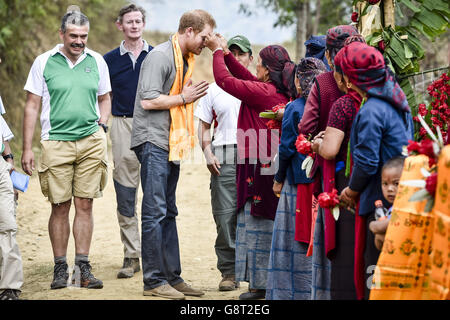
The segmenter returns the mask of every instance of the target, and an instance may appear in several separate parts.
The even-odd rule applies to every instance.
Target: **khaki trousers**
[[[137,201],[137,192],[140,180],[140,164],[134,151],[130,150],[131,140],[131,135],[133,118],[113,117],[112,122],[110,135],[112,143],[112,148],[114,165],[113,176],[117,202],[117,216],[120,228],[121,241],[124,247],[124,258],[139,258],[141,255],[141,248],[139,226],[138,218],[136,213]]]
[[[9,173],[11,165],[4,160],[3,157],[0,157],[0,291],[7,289],[11,289],[20,290],[23,283],[23,270],[22,261],[18,245],[16,240],[17,226],[15,216],[15,206],[13,186]]]

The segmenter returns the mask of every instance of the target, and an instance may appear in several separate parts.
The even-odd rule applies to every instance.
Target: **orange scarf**
[[[170,108],[171,124],[169,138],[169,161],[177,161],[185,159],[189,156],[191,149],[193,149],[195,145],[194,112],[193,103]],[[195,63],[195,58],[193,54],[189,52],[188,63],[188,69],[183,82],[183,77],[184,63],[183,56],[178,39],[178,33],[172,37],[172,41],[176,71],[176,75],[175,80],[171,89],[169,95],[178,95],[182,92],[184,85],[188,82],[192,75]]]

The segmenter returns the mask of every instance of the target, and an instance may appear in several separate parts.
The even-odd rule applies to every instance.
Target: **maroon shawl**
[[[242,101],[238,119],[237,145],[238,153],[238,162],[236,175],[237,191],[237,205],[238,209],[242,208],[248,199],[252,199],[251,215],[274,220],[278,201],[272,190],[274,175],[261,175],[261,170],[272,157],[278,147],[278,136],[273,136],[273,132],[266,127],[267,119],[259,118],[259,113],[270,109],[277,104],[285,104],[289,101],[286,96],[278,92],[276,87],[272,82],[265,83],[260,81],[236,60],[232,54],[224,55],[222,50],[215,52],[213,60],[214,77],[218,86],[231,95]],[[249,159],[255,160],[256,164],[251,164]]]

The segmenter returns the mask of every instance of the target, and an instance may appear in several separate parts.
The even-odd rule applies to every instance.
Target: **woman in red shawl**
[[[341,68],[341,57],[338,52],[335,58],[334,77],[337,83],[345,90],[346,94],[337,100],[332,106],[329,114],[328,123],[324,135],[315,139],[314,145],[314,149],[318,151],[319,155],[327,161],[327,165],[334,163],[341,163],[341,169],[336,171],[335,166],[331,166],[334,170],[328,172],[328,179],[330,180],[323,192],[331,192],[335,187],[339,193],[348,186],[350,162],[348,151],[348,146],[352,124],[361,104],[362,98],[355,90],[347,88],[344,84],[344,78]],[[339,218],[335,224],[335,248],[332,252],[331,261],[331,299],[336,300],[336,299],[353,300],[357,298],[354,283],[354,248],[355,226],[355,217],[347,210],[341,207]],[[345,43],[347,45],[353,41],[365,42],[364,38],[361,35],[349,37]]]
[[[325,213],[324,209],[319,207],[316,221],[314,234],[313,257],[312,300],[324,300],[331,299],[331,287],[334,286],[336,281],[331,282],[330,275],[330,261],[333,257],[333,252],[335,248],[335,221],[330,211]],[[328,122],[328,116],[332,105],[342,94],[344,87],[339,88],[332,71],[320,75],[316,77],[310,93],[306,102],[305,109],[302,119],[299,125],[299,132],[306,137],[310,136],[314,137],[325,130]],[[326,50],[325,55],[330,66],[334,69],[334,59],[339,50],[344,46],[346,39],[352,36],[358,35],[358,31],[352,26],[346,25],[342,25],[328,29],[326,36]],[[327,183],[330,179],[331,173],[334,177],[334,161],[329,162],[318,156],[312,171],[316,186],[316,191],[314,192],[317,196],[322,188],[322,176],[325,175],[324,184],[324,188],[328,187]],[[309,199],[312,196],[304,196]]]
[[[259,52],[256,77],[240,64],[228,50],[225,39],[216,35],[208,38],[207,45],[213,52],[213,69],[216,82],[223,90],[242,101],[238,119],[237,143],[238,159],[236,171],[238,220],[236,234],[236,281],[244,281],[249,282],[249,292],[242,294],[239,298],[243,300],[264,298],[267,281],[267,271],[272,238],[273,222],[278,203],[278,199],[272,191],[272,187],[274,175],[273,160],[278,148],[279,136],[277,131],[268,130],[267,124],[268,120],[259,117],[259,113],[268,110],[277,105],[284,104],[296,97],[297,93],[294,82],[295,72],[295,65],[284,48],[276,45],[266,47]]]
[[[368,267],[377,264],[379,252],[374,245],[374,235],[368,229],[369,223],[374,219],[375,201],[382,200],[386,208],[390,205],[383,196],[381,188],[381,169],[387,161],[402,154],[402,148],[408,144],[408,140],[413,140],[413,126],[410,111],[406,97],[386,63],[381,53],[376,49],[363,43],[354,42],[343,48],[335,58],[336,68],[344,73],[344,81],[349,91],[349,98],[348,103],[352,103],[354,109],[360,109],[354,118],[350,135],[350,146],[349,151],[352,155],[347,157],[347,163],[351,162],[351,170],[348,185],[341,193],[340,200],[350,206],[354,206],[358,201],[355,224],[355,283],[359,298],[368,298],[367,280],[370,275]]]

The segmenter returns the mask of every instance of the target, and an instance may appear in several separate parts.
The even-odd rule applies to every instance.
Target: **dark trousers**
[[[180,166],[168,160],[168,151],[160,148],[153,144],[147,142],[134,149],[141,166],[141,180],[143,191],[141,227],[142,237],[142,262],[144,286],[144,290],[152,289],[167,283],[175,285],[183,281],[180,276],[181,272],[179,245],[176,223],[178,212],[176,205],[176,189],[180,170]]]

